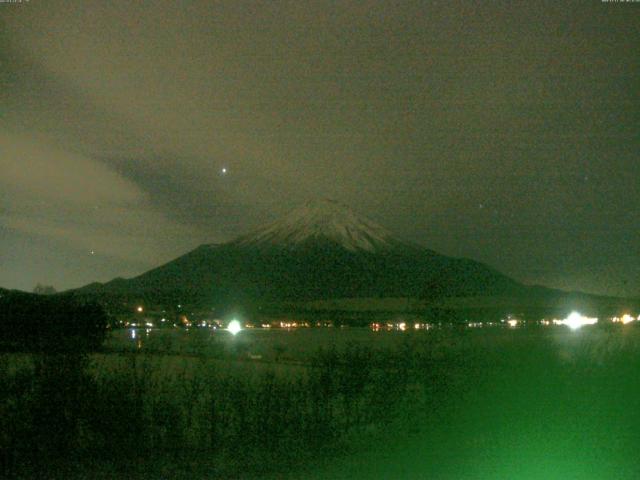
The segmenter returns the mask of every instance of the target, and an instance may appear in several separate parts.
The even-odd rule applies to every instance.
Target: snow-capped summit
[[[294,210],[282,218],[248,235],[241,237],[234,242],[238,245],[287,245],[291,246],[301,244],[311,240],[328,240],[336,243],[348,250],[353,251],[362,250],[372,252],[389,248],[398,243],[385,228],[366,218],[358,215],[348,207],[332,200],[325,199],[308,203]]]
[[[227,243],[202,245],[184,255],[134,278],[87,286],[81,293],[91,295],[110,295],[131,300],[145,298],[161,304],[171,299],[224,309],[243,305],[266,305],[270,308],[287,310],[286,303],[316,300],[364,298],[432,298],[464,296],[492,296],[521,295],[526,291],[524,286],[487,266],[470,260],[446,257],[424,247],[398,240],[383,227],[334,201],[323,200],[306,204],[266,227]]]

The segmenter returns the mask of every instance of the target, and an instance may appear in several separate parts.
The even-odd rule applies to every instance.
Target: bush
[[[319,352],[308,368],[279,366],[279,370],[252,370],[252,365],[239,363],[232,366],[215,359],[154,356],[137,353],[96,356],[90,365],[85,355],[41,354],[31,356],[30,368],[4,369],[1,380],[6,387],[0,399],[0,415],[3,428],[0,447],[8,453],[9,472],[28,472],[27,477],[46,471],[50,478],[72,478],[99,469],[107,476],[128,478],[188,478],[199,476],[209,478],[235,478],[240,471],[249,477],[307,462],[352,448],[352,439],[394,420],[404,404],[416,363],[407,359],[408,351],[376,351],[353,344],[340,351],[334,349]]]
[[[86,352],[96,350],[102,345],[106,333],[107,317],[103,309],[95,303],[81,303],[70,297],[48,296],[15,293],[0,296],[0,345],[6,350],[17,350],[37,352]]]

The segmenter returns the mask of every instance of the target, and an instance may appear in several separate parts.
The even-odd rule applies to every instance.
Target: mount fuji
[[[206,244],[170,262],[131,279],[119,278],[103,284],[95,283],[75,291],[76,294],[96,294],[121,298],[140,299],[158,304],[180,303],[199,305],[257,304],[279,302],[300,302],[344,298],[382,298],[397,297],[422,299],[484,295],[509,295],[523,292],[526,287],[486,265],[467,259],[451,258],[397,238],[385,228],[334,201],[324,200],[306,204],[280,219],[256,231],[222,244]]]
[[[359,216],[347,207],[331,200],[322,200],[317,202],[310,202],[299,208],[275,222],[248,235],[236,239],[233,243],[239,246],[285,246],[289,248],[295,248],[310,242],[319,241],[331,242],[351,252],[361,251],[372,252],[380,252],[389,250],[402,244],[383,227],[366,218]]]

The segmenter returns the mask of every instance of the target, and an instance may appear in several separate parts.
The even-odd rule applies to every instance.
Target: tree
[[[58,292],[56,290],[53,286],[49,285],[45,285],[38,283],[34,289],[33,288],[33,293],[41,295],[52,295]]]
[[[107,316],[102,308],[96,303],[84,303],[70,297],[44,296],[18,292],[2,296],[0,300],[0,342],[7,347],[33,351],[53,352],[72,351],[77,353],[95,350],[100,347],[106,334]]]

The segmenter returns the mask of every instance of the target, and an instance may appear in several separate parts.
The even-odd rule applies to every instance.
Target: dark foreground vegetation
[[[404,414],[426,404],[445,379],[438,369],[437,349],[415,349],[407,343],[395,350],[379,351],[353,344],[342,350],[319,351],[307,366],[261,365],[257,371],[251,363],[222,361],[205,357],[173,357],[138,353],[98,355],[46,353],[2,355],[0,411],[0,449],[6,478],[80,478],[88,475],[99,478],[248,478],[290,469],[357,448],[355,439],[371,438],[388,426],[403,421]]]
[[[76,349],[58,347],[52,327],[46,337],[32,336],[34,348],[12,341],[0,360],[0,478],[31,479],[234,479],[482,478],[565,479],[637,478],[640,465],[635,454],[640,423],[640,383],[636,381],[640,360],[640,326],[608,324],[572,331],[564,327],[500,329],[437,329],[429,331],[359,335],[364,330],[332,329],[303,332],[260,332],[234,337],[192,332],[172,338],[153,333],[141,343],[130,339],[130,348],[116,348],[113,335],[96,351],[98,333],[75,337]],[[358,338],[359,343],[340,342],[308,354],[293,342],[318,344],[323,333],[333,339]],[[259,341],[265,346],[261,361],[251,361],[247,353],[259,351]]]
[[[56,352],[71,352],[75,353],[93,351],[100,348],[105,338],[108,319],[102,307],[95,302],[78,300],[71,297],[32,294],[14,291],[1,291],[0,296],[0,347],[3,351]]]
[[[465,350],[474,363],[472,370],[459,369],[467,389],[462,391],[448,380],[449,394],[437,396],[436,407],[407,426],[389,429],[383,442],[371,443],[369,449],[343,458],[335,458],[320,468],[314,467],[275,479],[282,480],[367,480],[371,479],[438,480],[568,480],[638,480],[640,470],[640,458],[637,453],[640,428],[640,383],[637,378],[640,365],[640,325],[632,324],[624,326],[599,326],[572,331],[566,328],[495,330],[478,332]]]
[[[340,349],[324,349],[294,365],[275,362],[253,364],[233,358],[207,355],[205,348],[188,355],[172,355],[164,351],[103,351],[107,318],[99,306],[67,298],[14,293],[0,298],[0,438],[0,477],[21,479],[116,478],[249,478],[289,471],[357,448],[357,443],[403,420],[404,413],[428,402],[445,379],[437,348],[414,348],[407,342],[393,349],[375,350],[367,346],[352,344]]]

